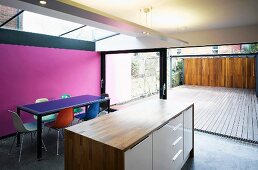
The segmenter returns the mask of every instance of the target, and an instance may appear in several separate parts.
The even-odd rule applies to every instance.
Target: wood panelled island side
[[[167,100],[149,99],[149,100],[133,105],[121,110],[99,117],[95,119],[78,124],[65,129],[65,170],[72,170],[76,169],[80,170],[173,170],[180,169],[189,157],[194,155],[194,138],[193,125],[194,105],[191,103],[185,103]]]

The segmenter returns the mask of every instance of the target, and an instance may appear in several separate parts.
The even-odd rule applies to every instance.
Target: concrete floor
[[[234,140],[223,137],[213,135],[200,132],[195,132],[195,155],[193,159],[189,159],[185,165],[182,169],[185,170],[258,170],[258,145],[240,142],[239,140]]]
[[[195,156],[193,159],[189,159],[185,166],[182,168],[185,170],[258,170],[258,146],[237,141],[199,132],[195,132]],[[15,169],[24,170],[36,170],[34,169],[43,170],[58,170],[64,169],[63,142],[60,147],[61,155],[56,157],[56,134],[53,130],[48,136],[44,136],[44,140],[46,144],[48,150],[47,152],[43,151],[43,160],[39,161],[36,160],[36,147],[35,140],[32,144],[28,135],[25,140],[23,154],[21,159],[21,163],[18,162],[18,148],[14,148],[13,153],[14,154],[8,155],[8,151],[11,144],[12,139],[11,138],[0,140],[0,169],[3,170]]]

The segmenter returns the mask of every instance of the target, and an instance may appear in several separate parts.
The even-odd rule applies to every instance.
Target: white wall
[[[174,37],[182,39],[186,41],[192,46],[214,45],[226,44],[230,44],[247,43],[258,42],[258,24],[254,26],[242,27],[228,28],[212,30],[195,32],[187,32],[183,33],[173,34]]]
[[[242,27],[222,29],[194,32],[189,32],[173,34],[172,36],[176,38],[181,39],[190,43],[184,46],[196,46],[213,45],[230,44],[247,43],[258,42],[258,25],[255,26]],[[151,38],[149,37],[143,37],[137,38],[124,35],[115,36],[101,41],[96,42],[96,51],[109,51],[122,50],[137,49],[156,48],[175,47],[179,47],[179,46],[169,42]]]

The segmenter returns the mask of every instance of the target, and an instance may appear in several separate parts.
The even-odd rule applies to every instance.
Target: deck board
[[[254,89],[244,89],[234,88],[216,87],[194,86],[180,86],[168,91],[168,97],[177,100],[194,102],[195,106],[195,129],[201,131],[212,133],[232,138],[255,143],[258,143],[258,103],[256,95]]]

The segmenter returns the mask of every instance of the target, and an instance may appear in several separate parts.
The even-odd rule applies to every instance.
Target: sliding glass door
[[[106,55],[106,93],[110,94],[111,100],[111,104],[117,104],[124,103],[135,100],[160,93],[159,92],[159,80],[160,76],[159,61],[159,53],[153,52],[147,53],[138,53],[116,54],[112,54]]]

